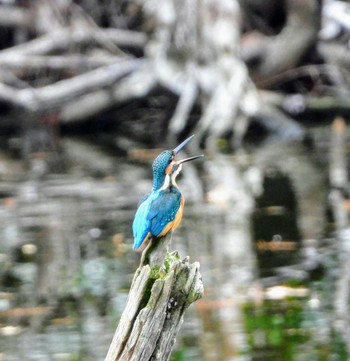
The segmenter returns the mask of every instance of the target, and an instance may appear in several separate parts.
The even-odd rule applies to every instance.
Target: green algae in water
[[[304,298],[300,299],[291,298],[280,300],[265,300],[263,303],[256,305],[251,302],[244,305],[243,310],[248,343],[252,360],[267,361],[309,361],[311,360],[324,361],[328,360],[347,361],[349,356],[347,352],[345,343],[341,335],[333,330],[328,337],[320,336],[321,327],[327,327],[326,325],[322,325],[321,312],[317,319],[317,314],[307,306],[308,299]]]

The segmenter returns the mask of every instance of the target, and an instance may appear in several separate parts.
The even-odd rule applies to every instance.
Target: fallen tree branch
[[[93,44],[100,43],[104,41],[108,41],[113,43],[118,46],[126,46],[143,48],[147,41],[147,36],[143,33],[125,30],[108,28],[109,29],[98,29],[98,31],[88,28],[79,29],[69,28],[65,28],[50,32],[40,37],[22,44],[0,51],[0,59],[5,58],[10,59],[19,55],[41,55],[50,54],[56,51],[64,49],[69,49],[74,46],[86,44]]]
[[[292,95],[284,95],[280,93],[275,92],[263,91],[258,91],[261,97],[263,102],[267,102],[271,105],[276,106],[293,115],[297,115],[301,114],[306,111],[325,111],[350,112],[350,103],[348,97],[316,96],[311,96],[298,94]]]
[[[331,187],[329,201],[333,216],[335,225],[338,254],[338,276],[335,287],[333,300],[334,314],[333,322],[336,330],[348,340],[350,336],[349,327],[350,322],[349,317],[350,275],[350,267],[349,258],[350,254],[348,245],[350,240],[349,238],[348,215],[345,205],[344,190],[348,190],[348,180],[346,152],[346,126],[345,122],[342,118],[338,118],[333,121],[331,143],[329,169],[329,180]],[[350,351],[349,343],[346,350]]]
[[[62,123],[77,122],[96,115],[103,111],[112,107],[115,105],[127,100],[145,97],[156,84],[157,80],[153,71],[152,72],[153,63],[145,61],[133,72],[119,81],[118,83],[107,89],[102,89],[86,94],[67,103],[62,107],[60,115],[60,122]]]
[[[181,94],[175,110],[173,115],[169,123],[169,129],[171,134],[180,134],[185,128],[191,111],[198,96],[199,89],[197,84],[194,79],[190,78],[184,86],[184,88]]]
[[[82,72],[121,61],[120,57],[95,54],[91,56],[83,55],[71,55],[53,56],[31,55],[24,55],[20,54],[10,59],[9,57],[0,57],[0,66],[15,72],[19,72],[24,73],[30,71],[35,71],[44,69],[72,71],[81,73]]]
[[[22,107],[29,111],[42,111],[60,108],[74,98],[112,85],[121,78],[129,74],[139,68],[145,61],[136,59],[122,64],[114,64],[104,67],[99,68],[67,80],[63,80],[51,85],[36,89],[32,88],[22,89],[18,90],[0,83],[0,99],[10,104]]]
[[[12,6],[8,6],[0,5],[0,27],[20,27],[29,28],[33,26],[33,19],[32,12],[29,10],[24,8]]]
[[[248,45],[253,49],[243,49],[243,54],[246,54],[245,61],[257,64],[256,58],[259,58],[258,65],[252,65],[253,78],[259,81],[264,81],[270,77],[292,68],[296,66],[310,47],[316,42],[319,28],[320,10],[320,3],[316,0],[286,0],[286,7],[287,17],[285,26],[278,35],[266,37],[261,36],[258,41]],[[248,58],[252,55],[252,59]]]

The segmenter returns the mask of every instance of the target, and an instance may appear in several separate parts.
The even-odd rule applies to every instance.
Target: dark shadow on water
[[[256,200],[256,205],[252,217],[252,230],[253,238],[257,252],[258,267],[260,276],[265,277],[272,274],[274,268],[296,263],[298,259],[298,251],[300,248],[301,236],[297,224],[297,202],[294,190],[291,181],[287,175],[281,173],[277,170],[269,170],[269,173],[264,175],[263,184],[263,192]]]

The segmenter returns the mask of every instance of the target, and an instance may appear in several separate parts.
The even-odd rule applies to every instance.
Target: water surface
[[[234,155],[208,155],[202,164],[185,167],[182,178],[178,182],[186,198],[185,216],[181,226],[174,234],[171,247],[192,260],[200,262],[205,291],[204,297],[188,309],[172,360],[238,361],[243,360],[346,360],[350,341],[337,325],[332,295],[337,290],[339,259],[332,223],[327,216],[327,147],[319,146],[314,153],[302,146],[273,143],[252,151],[247,151]],[[0,224],[1,232],[0,255],[0,360],[103,360],[126,301],[129,287],[140,255],[132,250],[131,225],[138,199],[151,188],[150,165],[108,155],[98,171],[70,154],[69,165],[57,172],[53,170],[44,175],[24,170],[19,162],[13,162],[12,172],[7,172],[5,151],[0,186]]]

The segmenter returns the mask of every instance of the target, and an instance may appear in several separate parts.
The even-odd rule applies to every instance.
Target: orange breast
[[[173,221],[169,222],[164,228],[160,235],[160,236],[164,236],[169,232],[176,229],[179,225],[181,222],[183,214],[185,201],[184,197],[181,197],[181,201],[180,206],[176,215]]]

